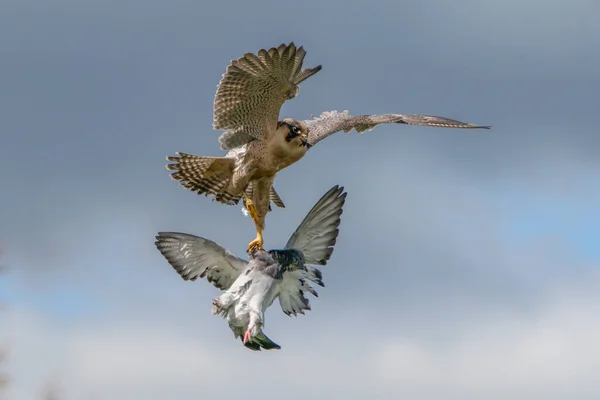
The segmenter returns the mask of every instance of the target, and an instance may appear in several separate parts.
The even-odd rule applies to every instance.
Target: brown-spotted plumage
[[[301,159],[312,145],[337,132],[356,130],[360,133],[374,129],[378,124],[393,123],[452,128],[489,129],[489,126],[478,126],[437,116],[392,114],[351,116],[348,112],[326,111],[318,118],[302,121],[291,118],[279,119],[279,112],[284,102],[295,97],[299,90],[299,84],[321,70],[321,66],[303,69],[305,50],[291,43],[267,50],[261,49],[256,54],[246,53],[243,57],[231,61],[218,86],[214,102],[213,128],[225,130],[218,138],[222,149],[230,151],[223,157],[203,157],[180,153],[175,157],[166,157],[173,163],[167,165],[167,169],[172,170],[172,178],[180,181],[181,185],[199,194],[213,195],[218,202],[236,205],[243,196],[244,203],[256,225],[257,237],[249,244],[249,252],[263,248],[262,232],[265,226],[265,218],[272,201],[281,208],[284,204],[271,186],[278,172]]]
[[[213,123],[213,128],[217,130],[222,129],[226,130],[219,138],[222,149],[227,150],[243,145],[255,139],[262,140],[269,139],[277,128],[280,109],[284,102],[295,97],[299,90],[299,84],[321,70],[321,66],[305,69],[301,68],[306,53],[302,46],[298,48],[292,43],[287,46],[283,44],[276,48],[258,50],[258,56],[247,52],[243,57],[231,61],[218,86],[214,102]]]

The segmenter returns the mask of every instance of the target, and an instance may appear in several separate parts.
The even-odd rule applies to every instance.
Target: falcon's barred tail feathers
[[[226,191],[227,188],[233,176],[235,165],[235,159],[230,157],[218,157],[198,156],[185,153],[177,152],[177,156],[168,156],[167,160],[174,163],[166,165],[167,170],[176,171],[171,173],[171,178],[180,181],[180,185],[198,194],[214,195],[216,200],[222,203],[230,205],[237,205],[243,194],[235,195]],[[280,197],[273,187],[270,188],[270,199],[277,207],[286,208]],[[252,198],[253,189],[252,180],[246,188],[245,193]],[[269,211],[271,211],[271,207],[269,203]]]
[[[285,206],[283,202],[278,194],[275,190],[273,186],[271,186],[270,193],[270,199],[277,207],[281,208],[285,208]]]
[[[235,159],[226,157],[213,157],[199,156],[177,152],[178,156],[173,156],[167,157],[168,161],[174,162],[174,164],[167,164],[166,168],[171,171],[176,171],[171,174],[172,179],[180,181],[180,185],[198,194],[214,195],[216,200],[222,203],[232,205],[238,204],[242,194],[234,195],[225,190],[232,178],[235,165]]]

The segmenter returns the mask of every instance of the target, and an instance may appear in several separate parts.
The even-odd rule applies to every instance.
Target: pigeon
[[[314,265],[325,266],[332,255],[337,238],[346,196],[345,188],[336,185],[321,197],[291,236],[283,249],[257,250],[249,255],[250,261],[241,259],[213,241],[189,234],[173,232],[158,232],[155,244],[157,248],[179,275],[186,281],[194,281],[198,278],[205,278],[224,293],[213,300],[213,313],[226,319],[236,339],[240,338],[244,346],[256,351],[282,348],[265,335],[262,329],[265,323],[265,312],[277,297],[284,313],[288,316],[302,314],[311,308],[305,293],[319,296],[311,284],[323,286],[322,273]]]

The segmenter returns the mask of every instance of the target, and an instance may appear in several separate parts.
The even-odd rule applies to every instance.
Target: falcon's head
[[[278,122],[278,128],[284,128],[283,132],[285,136],[285,141],[294,145],[301,147],[305,147],[310,148],[311,146],[308,142],[308,129],[306,125],[302,122],[292,118],[286,118]]]

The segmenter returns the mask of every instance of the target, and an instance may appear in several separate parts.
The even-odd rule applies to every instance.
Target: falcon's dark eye
[[[292,126],[291,128],[291,132],[297,135],[301,134],[300,133],[300,129],[297,127],[296,126]]]

